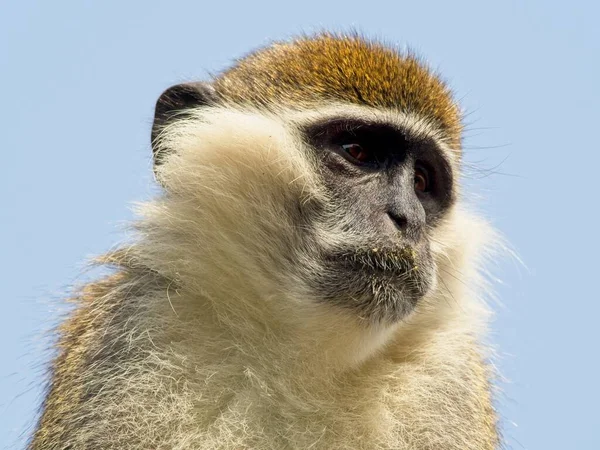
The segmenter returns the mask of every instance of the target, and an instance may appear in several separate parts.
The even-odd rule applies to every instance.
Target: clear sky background
[[[466,182],[472,196],[517,250],[528,269],[505,259],[493,270],[505,283],[497,288],[501,301],[493,328],[493,339],[499,348],[499,366],[506,379],[498,404],[510,449],[600,449],[600,322],[598,208],[600,93],[600,5],[593,1],[373,1],[213,1],[62,1],[1,0],[0,5],[0,149],[2,173],[0,180],[0,279],[2,292],[0,322],[0,448],[22,448],[40,400],[47,334],[65,306],[60,303],[70,285],[86,278],[81,275],[86,258],[103,252],[123,238],[122,225],[131,218],[130,202],[150,197],[155,190],[151,173],[150,127],[155,99],[163,89],[179,81],[205,79],[255,47],[304,31],[357,29],[369,36],[412,46],[445,75],[468,113],[467,160],[478,168],[469,170]]]

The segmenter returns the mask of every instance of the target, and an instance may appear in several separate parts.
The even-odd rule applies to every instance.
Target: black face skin
[[[433,140],[411,137],[409,133],[387,124],[365,122],[353,119],[339,118],[311,125],[304,130],[305,141],[318,153],[323,180],[335,203],[335,208],[345,216],[344,230],[357,236],[360,243],[350,242],[320,255],[323,270],[314,281],[314,290],[326,301],[357,310],[360,316],[370,321],[397,321],[413,310],[416,304],[433,286],[436,268],[430,252],[427,228],[435,225],[453,203],[452,174],[450,166]]]

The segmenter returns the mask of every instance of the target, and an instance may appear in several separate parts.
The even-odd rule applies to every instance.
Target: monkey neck
[[[294,314],[276,314],[269,308],[256,307],[248,311],[248,305],[255,305],[268,302],[261,299],[237,298],[239,309],[231,308],[229,303],[223,304],[222,300],[203,293],[181,290],[173,290],[160,301],[160,293],[156,300],[156,311],[151,314],[165,323],[160,328],[164,340],[172,346],[176,343],[181,352],[192,349],[192,359],[204,351],[203,357],[220,357],[226,350],[232,359],[237,358],[241,368],[259,370],[270,377],[277,373],[295,374],[296,383],[303,373],[312,380],[336,376],[349,370],[355,369],[378,353],[390,341],[397,330],[398,324],[375,325],[366,324],[347,314],[325,309],[313,311],[304,316],[298,311]],[[285,303],[296,299],[277,298],[276,302]]]
[[[162,278],[148,282],[149,274],[133,276],[134,282],[127,281],[118,289],[126,293],[135,292],[136,298],[122,298],[123,304],[143,303],[144,314],[138,318],[148,329],[147,334],[154,348],[164,355],[171,355],[188,366],[197,379],[196,367],[219,365],[226,359],[232,370],[270,380],[277,379],[284,383],[285,376],[296,385],[305,385],[317,390],[320,379],[326,387],[332,379],[360,369],[374,359],[390,358],[390,347],[393,343],[393,358],[398,359],[424,348],[439,321],[436,315],[417,315],[416,320],[407,320],[402,323],[381,325],[367,324],[343,312],[313,306],[295,311],[272,311],[273,302],[284,305],[297,304],[298,298],[249,298],[228,290],[229,300],[224,300],[223,293],[208,289],[177,287],[173,281]],[[425,331],[420,327],[424,320],[428,325]],[[129,284],[138,285],[139,289],[127,288]]]
[[[184,359],[202,364],[220,359],[226,353],[230,362],[239,364],[241,371],[252,367],[268,376],[285,373],[293,374],[295,382],[301,382],[301,374],[306,375],[312,385],[318,379],[325,380],[356,369],[373,359],[385,357],[392,345],[395,359],[423,350],[433,335],[445,329],[444,320],[449,319],[461,307],[453,308],[463,286],[458,286],[451,293],[448,281],[444,286],[453,300],[435,298],[424,300],[422,309],[400,323],[379,325],[367,323],[344,311],[318,303],[286,289],[268,289],[269,283],[262,279],[253,283],[240,277],[229,276],[219,279],[214,273],[197,283],[185,283],[185,270],[177,272],[184,281],[161,276],[156,270],[149,271],[137,248],[131,248],[108,256],[105,261],[122,267],[129,275],[125,277],[123,292],[136,293],[136,299],[122,298],[124,304],[135,303],[141,292],[149,333],[154,343],[162,343],[163,352],[175,351]],[[263,290],[251,289],[252,285],[262,286]],[[135,284],[136,288],[127,288],[127,284]]]

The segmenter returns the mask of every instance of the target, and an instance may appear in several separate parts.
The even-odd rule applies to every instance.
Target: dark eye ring
[[[367,150],[364,149],[360,144],[356,143],[352,143],[346,144],[341,145],[342,149],[351,157],[359,162],[364,163],[374,162],[375,158],[373,154]]]

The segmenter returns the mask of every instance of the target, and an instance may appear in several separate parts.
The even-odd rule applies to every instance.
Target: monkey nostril
[[[388,215],[394,223],[398,229],[402,231],[406,229],[408,224],[408,221],[405,215],[402,215],[391,212],[388,212]]]

